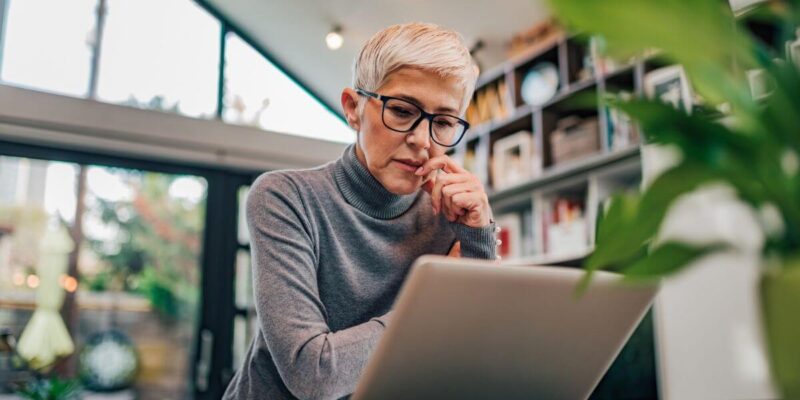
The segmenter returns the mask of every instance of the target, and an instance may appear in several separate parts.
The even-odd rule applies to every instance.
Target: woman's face
[[[429,158],[443,154],[446,148],[437,144],[431,140],[428,120],[422,120],[412,132],[398,132],[388,129],[382,121],[382,101],[367,96],[362,100],[366,102],[362,115],[358,115],[356,106],[359,95],[349,87],[342,92],[342,103],[349,123],[357,132],[356,154],[359,160],[380,183],[390,192],[401,195],[414,193],[420,188],[426,177],[414,175],[414,171]],[[402,68],[391,74],[386,84],[374,91],[378,94],[406,99],[416,104],[429,113],[439,113],[459,115],[463,92],[456,78],[444,78],[433,72],[412,68]]]

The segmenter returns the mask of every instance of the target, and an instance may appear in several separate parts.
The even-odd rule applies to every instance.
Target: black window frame
[[[236,254],[240,247],[237,235],[238,207],[238,191],[241,186],[248,185],[264,171],[217,168],[188,163],[181,163],[79,150],[58,148],[0,140],[0,155],[25,158],[141,170],[171,174],[188,174],[204,178],[207,182],[206,213],[204,217],[203,245],[200,260],[200,294],[197,323],[189,362],[191,375],[187,377],[194,399],[217,399],[221,398],[232,376],[234,368],[232,347],[234,318],[238,311],[235,305],[234,291]],[[210,357],[204,370],[198,370],[203,354],[201,336],[212,338]],[[198,387],[198,380],[206,379],[207,384],[205,388]]]

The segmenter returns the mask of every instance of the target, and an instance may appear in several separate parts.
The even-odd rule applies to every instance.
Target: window
[[[348,126],[259,53],[235,34],[229,33],[226,38],[225,87],[223,121],[230,123],[255,126],[272,131],[341,142],[354,142],[355,135]]]
[[[174,112],[192,117],[211,118],[215,115],[218,83],[220,23],[190,0],[109,0],[100,55],[98,92],[97,96],[99,100],[143,108]]]
[[[99,35],[96,28],[99,0],[7,0],[8,6],[0,69],[0,80],[23,87],[82,97],[94,95],[96,100],[141,108],[172,112],[192,117],[213,118],[217,111],[221,23],[191,0],[105,0],[102,30]],[[253,126],[271,131],[346,143],[353,142],[355,135],[343,121],[236,34],[228,33],[226,37],[223,120],[229,123]],[[92,59],[97,36],[100,40],[97,70],[93,70]],[[97,77],[95,93],[89,93],[91,76]]]
[[[10,2],[7,10],[4,45],[0,78],[3,82],[49,92],[83,97],[87,95],[91,68],[92,48],[95,26],[95,8],[98,0],[5,0]]]
[[[87,348],[91,338],[113,329],[123,332],[130,339],[139,357],[139,372],[133,384],[136,398],[182,399],[190,397],[191,388],[186,376],[190,376],[192,345],[195,334],[199,297],[207,184],[204,178],[191,175],[176,175],[140,170],[85,165],[24,158],[0,156],[0,183],[5,185],[0,198],[0,324],[18,338],[29,321],[36,303],[36,288],[47,283],[46,279],[58,279],[58,285],[67,293],[76,293],[72,339],[76,346],[75,357]],[[41,247],[60,243],[53,233],[73,228],[77,218],[84,222],[78,240],[80,250],[77,272],[52,273],[52,269],[63,264],[51,262],[52,256],[43,257]],[[105,355],[101,362],[118,367],[120,362]],[[86,189],[82,197],[77,189],[80,181]]]
[[[238,195],[237,239],[238,245],[235,268],[235,301],[236,315],[234,319],[234,330],[232,347],[233,357],[233,366],[235,370],[240,368],[245,358],[247,350],[258,328],[258,322],[255,310],[254,293],[249,234],[246,222],[246,199],[249,192],[249,186],[241,186]]]

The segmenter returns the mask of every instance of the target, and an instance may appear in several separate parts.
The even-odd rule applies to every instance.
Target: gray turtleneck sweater
[[[420,189],[416,194],[400,196],[387,191],[356,158],[354,145],[350,145],[338,160],[314,169],[270,172],[262,175],[253,183],[246,204],[248,226],[251,238],[252,261],[258,328],[247,355],[224,395],[224,399],[338,399],[352,393],[368,358],[390,320],[392,304],[414,260],[424,254],[446,255],[455,241],[461,241],[461,257],[495,259],[494,225],[476,229],[447,221],[443,215],[434,216],[429,195]]]

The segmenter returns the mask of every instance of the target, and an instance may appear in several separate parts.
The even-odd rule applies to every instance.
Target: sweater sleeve
[[[289,178],[278,173],[268,173],[259,178],[253,186],[246,202],[247,219],[251,240],[256,309],[259,323],[271,355],[283,382],[294,396],[305,399],[336,399],[354,392],[359,377],[389,318],[391,312],[343,330],[332,332],[326,321],[326,311],[318,292],[316,268],[317,262],[312,225],[304,211],[303,200],[296,186]]]
[[[496,259],[497,246],[497,242],[495,230],[496,225],[493,221],[485,227],[475,228],[458,223],[449,223],[455,234],[456,240],[461,241],[461,256],[468,258],[487,259],[492,260]]]

